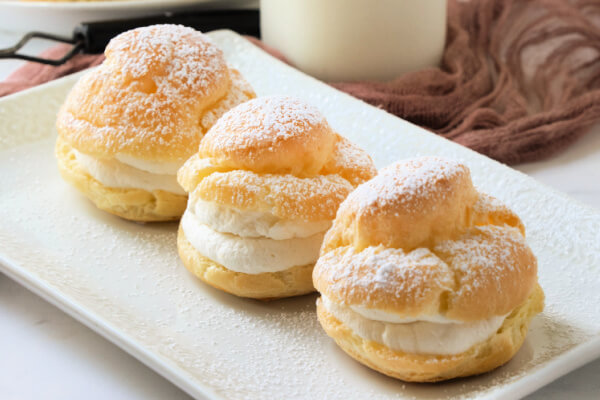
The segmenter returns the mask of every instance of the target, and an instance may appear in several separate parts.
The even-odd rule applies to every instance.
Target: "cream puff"
[[[538,283],[536,258],[526,243],[524,227],[518,216],[496,199],[478,191],[472,184],[468,168],[460,163],[436,157],[424,157],[396,163],[382,170],[377,177],[361,185],[342,203],[331,228],[327,233],[313,273],[314,286],[322,295],[317,301],[317,313],[321,325],[345,352],[360,362],[384,374],[407,381],[430,382],[483,373],[504,364],[512,358],[524,341],[531,318],[543,310],[544,294]]]
[[[242,297],[271,299],[303,294],[314,291],[311,275],[325,231],[329,228],[339,205],[355,186],[373,177],[376,170],[369,156],[349,141],[333,131],[325,119],[316,108],[294,98],[274,96],[254,99],[227,112],[207,133],[200,145],[198,153],[191,157],[178,172],[178,182],[190,194],[188,205],[181,221],[178,238],[179,253],[185,266],[200,279],[217,288]]]
[[[157,25],[135,29],[124,33],[112,39],[105,51],[106,60],[76,83],[59,112],[56,125],[58,133],[56,155],[61,175],[89,198],[98,208],[134,221],[159,221],[179,219],[185,209],[187,196],[176,180],[177,171],[196,150],[203,136],[219,117],[234,106],[255,97],[253,90],[237,70],[228,68],[222,53],[205,35],[190,28],[173,25]]]

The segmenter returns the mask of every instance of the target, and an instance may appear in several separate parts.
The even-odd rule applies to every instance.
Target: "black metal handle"
[[[82,51],[83,45],[84,44],[72,38],[67,38],[56,35],[49,34],[41,32],[29,32],[23,36],[19,42],[9,48],[0,49],[0,59],[18,59],[50,65],[56,66],[61,65],[78,53]],[[19,52],[28,42],[35,38],[39,38],[64,43],[70,44],[73,46],[64,55],[57,59],[47,59],[33,55],[23,54]]]
[[[168,13],[142,18],[83,23],[74,30],[73,38],[64,38],[59,36],[36,32],[27,33],[16,45],[0,50],[0,59],[16,58],[51,65],[59,65],[63,64],[79,52],[94,54],[102,53],[109,42],[112,38],[125,31],[139,27],[158,24],[180,24],[202,31],[209,31],[219,29],[231,29],[239,33],[260,37],[259,14],[258,10],[213,10],[207,11]],[[67,53],[58,59],[48,59],[20,53],[21,49],[33,38],[42,38],[74,45]]]
[[[75,40],[83,42],[83,52],[90,54],[102,53],[111,39],[122,32],[139,27],[158,24],[181,24],[204,32],[219,29],[230,29],[239,33],[259,37],[260,35],[258,10],[215,10],[213,11],[202,11],[171,13],[165,13],[154,16],[132,19],[117,20],[82,23],[74,32]]]

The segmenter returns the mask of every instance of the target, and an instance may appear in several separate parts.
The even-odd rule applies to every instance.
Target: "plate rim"
[[[208,385],[201,381],[196,381],[181,369],[170,365],[169,360],[160,358],[160,356],[147,349],[133,338],[112,325],[110,321],[90,311],[59,290],[54,289],[47,282],[34,276],[18,263],[0,253],[0,272],[56,307],[104,338],[154,371],[194,398],[199,394],[209,399],[223,399]]]
[[[23,267],[0,253],[0,271],[18,283],[78,321],[144,364],[148,367],[191,396],[196,398],[199,394],[209,399],[222,399],[226,397],[219,396],[213,388],[199,380],[195,380],[181,369],[170,365],[169,361],[160,357],[140,344],[133,338],[111,325],[110,321],[85,309],[59,290],[55,290],[46,282],[33,276]],[[600,357],[600,334],[583,343],[580,343],[544,364],[527,375],[518,378],[505,388],[500,395],[493,390],[479,398],[485,399],[506,398],[505,396],[515,396],[521,398],[532,393],[559,378],[583,366]]]

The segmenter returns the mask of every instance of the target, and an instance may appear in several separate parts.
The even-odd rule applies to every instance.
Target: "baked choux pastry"
[[[346,139],[334,132],[317,109],[295,98],[274,96],[255,99],[238,106],[225,114],[207,133],[200,145],[198,153],[191,157],[178,172],[178,181],[190,195],[188,205],[181,221],[178,238],[178,250],[184,265],[200,279],[212,286],[238,296],[268,300],[314,292],[311,275],[325,231],[329,228],[339,205],[355,186],[375,176],[376,170],[369,156]]]
[[[524,226],[517,215],[493,197],[477,191],[471,181],[469,169],[460,163],[436,157],[424,157],[396,163],[380,171],[377,177],[361,185],[347,197],[340,207],[331,229],[327,233],[313,273],[314,286],[322,295],[317,301],[317,313],[321,325],[345,352],[360,362],[386,375],[407,381],[431,382],[483,373],[508,362],[523,344],[531,318],[543,310],[544,294],[537,281],[537,260],[525,241]]]
[[[105,49],[106,60],[76,83],[59,112],[56,125],[58,133],[56,155],[61,175],[93,201],[98,208],[127,219],[137,221],[159,221],[179,219],[185,209],[187,198],[186,193],[177,183],[176,172],[197,149],[204,134],[222,114],[236,105],[255,97],[253,90],[238,72],[228,67],[221,51],[203,34],[190,28],[173,25],[156,25],[132,30],[115,37]]]

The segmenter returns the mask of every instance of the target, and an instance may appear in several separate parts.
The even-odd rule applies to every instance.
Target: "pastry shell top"
[[[76,149],[98,158],[112,158],[118,153],[149,161],[166,162],[184,161],[194,152],[207,129],[228,109],[255,96],[253,90],[237,71],[228,68],[221,51],[203,34],[190,28],[173,25],[154,25],[125,32],[111,40],[105,51],[106,59],[99,67],[80,79],[68,96],[58,115],[57,128],[60,135]]]
[[[191,157],[178,172],[178,180],[181,186],[194,197],[243,210],[266,211],[280,218],[310,221],[333,219],[339,205],[355,186],[375,176],[376,170],[369,156],[345,138],[335,133],[317,109],[297,99],[281,96],[274,96],[255,99],[238,106],[225,114],[208,132],[200,145],[198,153]]]
[[[456,162],[436,157],[425,157],[397,163],[383,169],[377,177],[359,186],[341,205],[331,228],[325,237],[320,256],[312,275],[316,289],[337,303],[382,310],[406,318],[441,316],[452,320],[470,321],[508,314],[526,300],[537,283],[537,260],[526,243],[523,224],[517,215],[493,197],[479,192],[473,186],[468,168]]]

